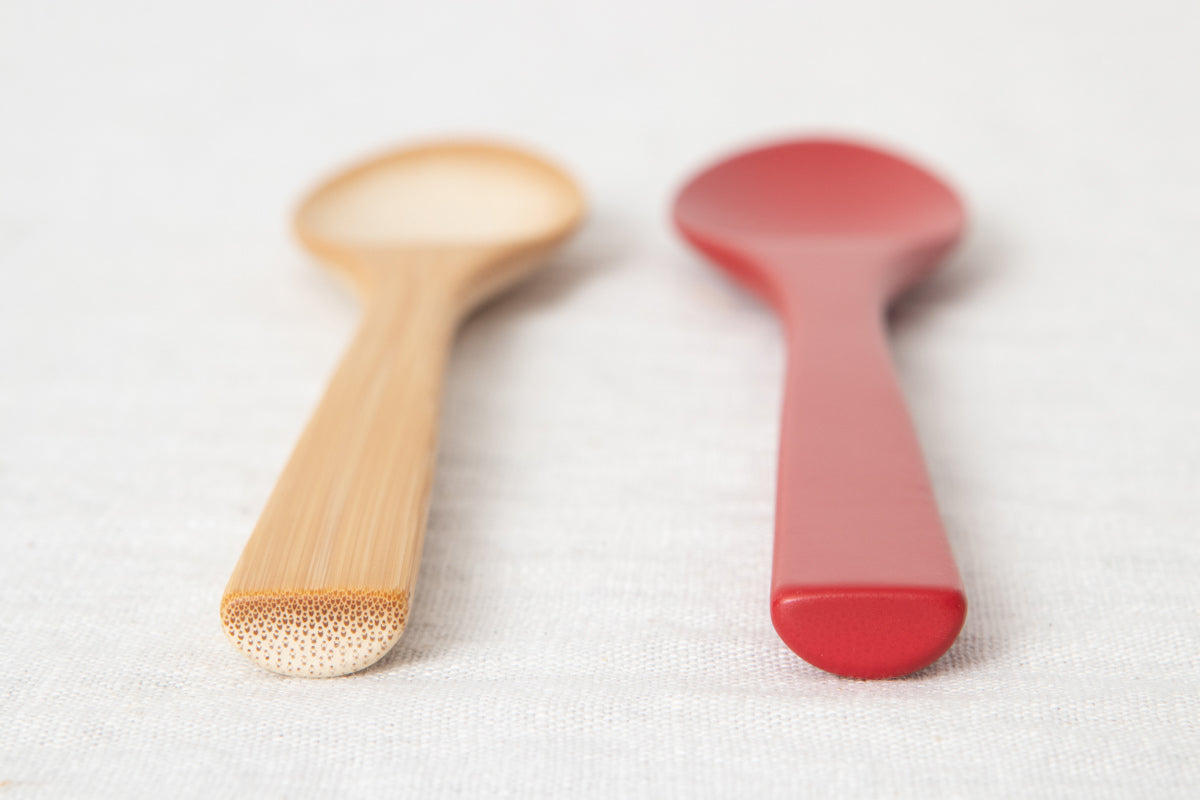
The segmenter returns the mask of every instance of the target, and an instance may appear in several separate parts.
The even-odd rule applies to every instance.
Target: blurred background
[[[1200,273],[1198,269],[1200,6],[1185,2],[841,2],[33,3],[0,6],[0,605],[0,786],[22,796],[139,796],[170,786],[182,796],[410,793],[609,796],[1181,796],[1197,781],[1200,516]],[[970,236],[941,273],[894,310],[894,352],[972,605],[961,640],[939,665],[909,681],[870,684],[839,680],[802,664],[775,638],[766,612],[783,348],[774,317],[684,247],[667,224],[670,199],[688,174],[734,147],[811,131],[878,141],[928,163],[962,191],[973,215]],[[590,222],[545,273],[479,312],[462,332],[448,376],[430,534],[409,630],[388,659],[359,677],[313,684],[260,672],[224,642],[216,614],[221,590],[262,505],[358,318],[356,301],[292,243],[288,215],[301,193],[335,168],[388,146],[445,134],[490,135],[532,146],[572,170],[590,194]]]

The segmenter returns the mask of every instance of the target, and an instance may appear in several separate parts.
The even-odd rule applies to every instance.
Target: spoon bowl
[[[707,168],[685,185],[674,204],[675,221],[685,238],[730,273],[763,295],[783,317],[788,337],[788,375],[780,442],[771,614],[777,633],[794,652],[818,667],[850,678],[900,677],[932,663],[952,644],[963,624],[966,606],[958,571],[945,538],[920,450],[892,369],[885,336],[885,309],[899,294],[932,271],[961,235],[965,217],[961,203],[943,181],[898,156],[853,142],[802,138],[740,153]]]
[[[390,152],[347,169],[313,190],[297,208],[293,224],[298,239],[314,254],[359,282],[370,283],[379,269],[420,268],[420,255],[520,251],[527,253],[556,245],[581,219],[584,208],[583,194],[570,177],[550,163],[530,153],[497,144],[474,141],[437,142]],[[501,278],[517,279],[540,262],[536,259],[467,258],[458,281],[490,283],[488,272],[502,271]]]
[[[563,171],[527,152],[488,142],[442,142],[395,151],[355,166],[318,187],[300,204],[295,217],[296,235],[313,253],[350,278],[365,300],[362,324],[284,470],[232,574],[221,603],[222,622],[230,640],[260,666],[290,675],[326,677],[351,673],[376,661],[396,642],[405,627],[422,548],[431,483],[443,365],[459,322],[475,305],[531,272],[579,224],[583,211],[583,194]]]
[[[927,171],[890,153],[844,140],[808,139],[781,143],[734,155],[698,175],[681,190],[675,205],[675,221],[686,238],[737,277],[771,293],[778,291],[787,278],[776,273],[801,268],[829,269],[822,259],[798,260],[786,257],[789,250],[838,252],[849,250],[879,253],[870,263],[894,271],[883,284],[888,301],[928,274],[961,235],[965,221],[964,207],[950,188]]]

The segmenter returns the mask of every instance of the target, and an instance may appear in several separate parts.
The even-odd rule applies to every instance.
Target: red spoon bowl
[[[902,158],[871,147],[832,139],[798,139],[744,152],[709,167],[684,186],[674,205],[675,222],[685,238],[730,274],[763,296],[783,319],[788,343],[788,363],[779,459],[771,603],[772,622],[783,641],[810,664],[839,675],[858,678],[897,678],[930,665],[950,647],[964,624],[966,603],[961,581],[942,526],[918,442],[893,370],[886,338],[886,309],[907,289],[931,272],[962,235],[965,209],[947,184]]]

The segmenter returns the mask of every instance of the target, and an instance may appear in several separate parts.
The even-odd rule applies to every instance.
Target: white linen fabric
[[[166,4],[6,3],[0,39],[0,795],[15,797],[1194,797],[1200,780],[1200,313],[1200,208],[1199,5],[1185,2],[828,3],[502,3]],[[822,673],[794,657],[772,632],[767,605],[783,344],[771,313],[687,250],[667,225],[673,188],[710,158],[765,137],[814,131],[847,133],[891,145],[929,162],[964,192],[974,225],[961,251],[894,314],[894,352],[970,598],[962,638],[939,664],[906,680],[858,683]],[[409,629],[388,658],[354,677],[316,681],[285,678],[256,668],[224,640],[216,612],[223,586],[276,477],[356,323],[356,301],[288,239],[287,209],[321,173],[376,148],[447,132],[495,134],[542,148],[582,178],[593,206],[588,225],[543,274],[482,310],[464,328],[449,368],[429,535]]]

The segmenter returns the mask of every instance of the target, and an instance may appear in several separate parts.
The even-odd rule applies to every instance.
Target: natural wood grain
[[[520,151],[482,143],[445,143],[392,153],[346,172],[315,191],[296,213],[297,234],[306,245],[352,278],[365,298],[366,311],[360,328],[286,466],[234,570],[220,608],[228,637],[257,664],[286,674],[310,676],[342,675],[365,667],[386,653],[403,631],[419,565],[431,487],[444,363],[460,320],[477,303],[531,271],[575,227],[582,213],[582,195],[569,179],[550,165]]]

